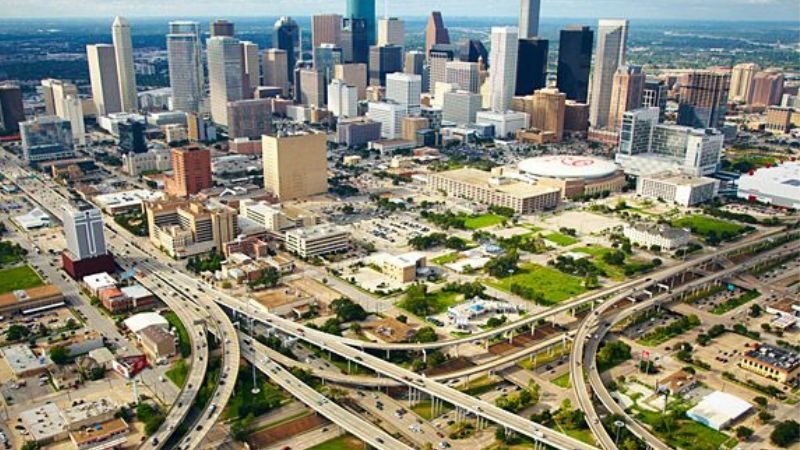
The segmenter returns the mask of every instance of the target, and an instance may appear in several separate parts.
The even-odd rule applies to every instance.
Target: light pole
[[[256,363],[251,364],[252,368],[253,383],[253,387],[251,391],[252,394],[255,395],[259,394],[261,391],[257,384],[256,373]],[[254,326],[254,319],[251,315],[250,320],[250,334],[252,339],[255,339]]]
[[[615,447],[618,447],[618,443],[620,434],[620,431],[625,425],[624,421],[618,420],[614,422],[616,429],[615,443]]]

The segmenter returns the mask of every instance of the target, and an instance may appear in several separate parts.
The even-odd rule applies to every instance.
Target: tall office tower
[[[195,35],[196,44],[195,45],[195,51],[196,67],[198,73],[197,78],[202,91],[205,86],[205,77],[202,50],[201,29],[199,23],[190,21],[173,21],[169,23],[169,34],[191,34]]]
[[[218,19],[210,24],[210,37],[234,37],[235,32],[233,23],[223,19]]]
[[[0,83],[0,132],[4,134],[16,134],[19,130],[19,123],[25,121],[25,117],[21,91],[19,85],[8,82]]]
[[[54,116],[41,116],[19,124],[23,151],[23,159],[28,163],[68,158],[75,156],[70,122]]]
[[[211,110],[212,119],[217,125],[227,126],[227,102],[242,100],[242,54],[239,40],[225,36],[218,36],[207,39],[208,68]]]
[[[133,57],[133,52],[130,26],[126,19],[117,15],[112,26],[112,36],[114,48],[120,93],[121,105],[122,110],[126,112],[137,111],[138,102]]]
[[[165,190],[168,195],[174,197],[188,197],[213,186],[211,171],[211,161],[210,150],[194,146],[171,149],[173,177],[165,179]],[[233,39],[226,36],[210,38],[209,42],[218,39]]]
[[[402,134],[402,124],[403,120],[408,114],[407,108],[403,105],[391,102],[369,102],[366,116],[373,121],[381,123],[381,137],[385,139],[398,139]]]
[[[549,41],[541,38],[529,38],[525,39],[519,39],[518,46],[518,57],[516,75],[515,95],[520,96],[533,94],[533,92],[546,86],[547,76],[548,57]]]
[[[375,0],[348,0],[347,7],[346,18],[353,19],[360,19],[364,21],[366,33],[366,43],[367,47],[376,44],[376,15]],[[355,61],[358,62],[366,62],[364,61]]]
[[[335,65],[344,63],[343,53],[341,48],[333,44],[328,43],[324,43],[313,49],[313,68],[323,73],[327,81],[331,80],[333,77],[333,69]]]
[[[589,76],[591,67],[592,49],[594,33],[588,26],[570,25],[560,31],[557,71],[557,88],[566,95],[567,99],[586,104],[588,96]]]
[[[434,91],[437,83],[446,83],[446,71],[447,63],[456,60],[458,56],[458,47],[448,44],[437,44],[432,47],[428,53],[428,91],[432,92],[435,96],[441,94]]]
[[[70,121],[73,138],[73,144],[80,146],[86,146],[86,133],[85,129],[83,108],[81,99],[76,94],[69,94],[62,102],[64,110],[64,119]]]
[[[406,106],[409,115],[418,115],[421,107],[422,78],[420,75],[408,74],[400,72],[391,73],[386,76],[386,93],[385,98],[390,101]]]
[[[646,78],[642,95],[642,107],[659,107],[659,122],[663,122],[665,117],[668,93],[668,88],[664,79]]]
[[[67,116],[64,101],[68,95],[78,95],[77,87],[73,84],[63,80],[53,79],[42,80],[43,91],[46,95],[45,103],[49,115],[51,107],[54,115],[66,120],[70,120]]]
[[[514,27],[492,27],[491,36],[490,72],[491,92],[491,109],[496,112],[506,112],[510,107],[515,91],[515,80],[517,72],[518,48],[519,43],[518,30]]]
[[[356,88],[358,99],[362,100],[366,98],[366,90],[368,83],[368,74],[366,64],[356,63],[349,64],[338,64],[334,66],[333,78],[344,81],[348,85],[354,86]]]
[[[478,93],[480,89],[480,77],[479,64],[475,62],[448,61],[445,68],[446,73],[445,78],[445,82],[455,84],[457,84],[459,89],[475,93]]]
[[[468,62],[479,62],[488,63],[488,52],[483,43],[477,39],[467,39],[469,40],[464,40],[460,43],[459,58],[461,61]]]
[[[120,112],[122,109],[114,46],[107,44],[97,44],[93,45],[87,45],[87,60],[89,68],[92,95],[98,116],[105,116],[112,113]]]
[[[306,134],[284,135],[276,136],[263,135],[262,144],[265,189],[277,196],[280,201],[285,201],[305,198],[327,192],[328,186],[327,147],[327,139],[325,134]]]
[[[326,79],[324,73],[315,69],[299,69],[299,81],[300,83],[299,96],[295,96],[300,104],[321,108],[326,105]]]
[[[346,62],[367,64],[369,59],[369,44],[367,23],[364,19],[354,18],[346,18],[344,21],[344,27],[342,37],[342,43],[344,56]]]
[[[731,79],[729,93],[729,101],[734,102],[747,102],[750,96],[753,78],[760,69],[759,65],[754,63],[741,63],[733,66],[731,73]]]
[[[394,45],[388,45],[386,46],[374,46],[370,47],[369,62],[368,66],[369,74],[369,84],[372,86],[386,86],[386,75],[395,72],[402,72],[403,68],[403,63],[402,48]]]
[[[89,259],[107,254],[106,245],[104,235],[104,229],[102,212],[97,208],[84,203],[76,208],[71,205],[64,207],[64,213],[62,217],[67,250],[77,260]]]
[[[227,103],[227,108],[228,122],[228,135],[231,140],[242,138],[260,141],[262,135],[272,132],[272,124],[271,119],[272,111],[271,107],[272,103],[271,99],[246,99]]]
[[[753,76],[750,94],[748,103],[751,105],[761,107],[771,106],[780,104],[783,93],[784,81],[784,74],[776,69],[770,69],[757,73]]]
[[[531,126],[541,131],[554,133],[556,141],[561,141],[563,137],[566,103],[566,95],[553,88],[547,88],[538,90],[534,93],[532,101]]]
[[[477,113],[481,107],[481,95],[465,90],[458,90],[451,92],[443,93],[442,120],[458,124],[470,124],[475,122]]]
[[[343,17],[338,14],[324,14],[322,15],[316,15],[312,16],[312,48],[320,47],[323,44],[332,44],[340,47],[342,38],[342,31]]]
[[[618,67],[624,64],[627,39],[628,20],[612,20],[600,19],[598,26],[595,65],[591,84],[590,105],[590,125],[597,129],[603,129],[609,126],[608,118],[610,106],[614,75]]]
[[[520,0],[519,25],[519,39],[525,39],[537,37],[539,32],[540,6],[540,0]]]
[[[333,115],[340,119],[354,117],[358,116],[358,91],[356,87],[347,83],[343,80],[335,77],[328,86],[327,96],[328,98],[328,109]]]
[[[434,45],[439,44],[450,44],[449,30],[444,25],[441,12],[437,11],[433,11],[428,19],[426,30],[425,53],[429,54]]]
[[[263,70],[263,86],[273,86],[281,88],[283,97],[288,96],[289,83],[288,74],[288,56],[286,51],[274,48],[271,48],[264,51],[262,56]]]
[[[259,59],[259,49],[256,43],[248,41],[240,41],[242,56],[242,90],[243,88],[242,98],[246,99],[253,98],[255,90],[260,84],[261,78],[260,72],[261,66]]]
[[[412,74],[422,75],[423,71],[423,67],[425,62],[425,56],[424,52],[416,50],[412,50],[405,53],[404,72]]]
[[[608,127],[612,130],[616,130],[620,127],[624,113],[641,107],[645,80],[645,76],[640,66],[624,65],[626,66],[620,66],[614,76],[609,111]]]
[[[620,145],[617,153],[629,156],[649,152],[653,129],[658,125],[658,111],[653,107],[648,107],[626,112],[624,115],[620,133]]]
[[[421,117],[404,117],[401,126],[402,130],[401,139],[415,143],[417,143],[418,132],[422,130],[428,130],[430,125],[428,119]]]
[[[727,102],[730,83],[730,74],[710,71],[694,71],[681,76],[679,80],[679,89],[678,94],[679,100],[677,124],[697,128],[721,128],[724,122],[724,118],[727,110]]]
[[[295,67],[301,55],[300,31],[298,25],[292,18],[284,16],[274,23],[272,46],[285,51],[287,55],[287,78],[290,85],[294,83],[294,75]]]
[[[167,35],[167,45],[170,86],[172,90],[172,109],[177,111],[190,112],[197,112],[204,93],[204,87],[200,76],[203,72],[201,60],[197,54],[200,47],[200,41],[195,33],[172,33]]]
[[[52,116],[56,115],[55,104],[53,94],[53,83],[57,82],[58,80],[50,78],[44,79],[40,81],[42,95],[45,106],[45,114]],[[117,91],[118,93],[118,87],[116,87]]]
[[[405,30],[404,21],[395,17],[379,18],[378,25],[378,32],[377,45],[381,46],[391,44],[396,45],[401,47],[405,47]]]

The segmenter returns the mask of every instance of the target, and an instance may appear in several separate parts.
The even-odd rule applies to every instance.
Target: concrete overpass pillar
[[[426,349],[424,349],[422,350],[423,354],[423,362],[427,362],[427,353]]]
[[[535,334],[535,323],[531,323],[531,336],[534,336]]]
[[[390,351],[388,348],[386,351],[386,358],[384,359],[389,360],[390,360]]]
[[[574,319],[576,311],[575,308],[571,308],[570,310],[570,314]]]
[[[513,332],[511,331],[510,330],[507,334],[509,344],[513,344]]]

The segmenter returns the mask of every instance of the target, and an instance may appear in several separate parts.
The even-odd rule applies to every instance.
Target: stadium
[[[589,196],[605,192],[618,192],[625,186],[626,180],[623,172],[612,160],[588,156],[558,155],[554,156],[544,156],[525,159],[518,164],[518,169],[521,174],[534,179],[541,185],[559,188],[564,198],[573,198],[581,196]]]

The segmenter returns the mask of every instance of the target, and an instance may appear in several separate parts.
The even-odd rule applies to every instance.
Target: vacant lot
[[[495,214],[482,214],[484,215],[473,216],[466,219],[464,224],[467,229],[473,230],[492,226],[497,225],[508,219],[506,217]]]
[[[735,223],[702,215],[691,215],[677,219],[672,222],[673,226],[681,228],[688,228],[693,233],[700,236],[705,237],[713,233],[720,235],[724,234],[737,235],[743,232],[745,227]]]
[[[269,428],[259,431],[250,435],[247,440],[252,448],[264,448],[270,445],[324,425],[327,421],[321,415],[309,415]],[[362,447],[322,447],[328,443],[324,443],[314,448],[328,450],[341,449],[360,448]],[[327,442],[333,442],[334,440]]]
[[[579,242],[579,239],[569,235],[563,233],[555,232],[550,234],[544,235],[543,238],[552,242],[560,246],[567,246],[575,244]]]
[[[38,275],[30,266],[24,265],[26,266],[21,266],[0,270],[0,293],[4,293],[40,286],[44,283]]]
[[[511,293],[511,286],[517,284],[534,290],[542,294],[546,303],[558,303],[586,292],[581,278],[565,274],[557,270],[536,264],[526,264],[521,266],[519,271],[515,274],[498,280],[489,282],[488,284]]]

